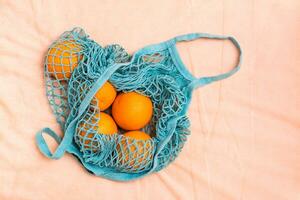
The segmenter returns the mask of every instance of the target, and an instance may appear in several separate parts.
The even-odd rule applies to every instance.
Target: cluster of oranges
[[[136,140],[150,140],[151,138],[148,134],[139,130],[148,124],[152,117],[153,111],[153,106],[151,100],[145,96],[135,92],[129,92],[125,93],[121,92],[119,94],[111,83],[107,81],[97,92],[94,97],[97,101],[97,106],[101,112],[96,114],[95,118],[99,118],[97,134],[101,134],[110,135],[119,133],[118,128],[125,130],[124,136]],[[70,78],[73,70],[77,67],[78,63],[82,58],[79,54],[81,47],[80,45],[71,40],[66,40],[57,43],[50,48],[48,52],[47,61],[46,59],[48,72],[55,78],[59,80],[64,79],[66,80]],[[152,148],[152,146],[145,146],[141,143],[140,145],[131,145],[129,148],[130,142],[123,142],[117,145],[117,148],[128,149],[124,152],[128,155],[122,155],[125,159],[129,159],[129,153],[133,158],[142,156],[138,154],[146,150],[141,148]],[[95,135],[91,134],[86,135],[85,131],[81,131],[78,133],[82,137],[92,138]],[[104,112],[111,107],[112,116]],[[84,127],[89,125],[81,122],[80,126]],[[88,146],[90,141],[85,141],[84,145]],[[79,129],[84,130],[84,128]]]
[[[139,130],[148,124],[151,119],[153,110],[151,100],[147,97],[135,92],[122,93],[122,92],[117,95],[117,93],[114,87],[111,83],[107,81],[103,86],[99,89],[94,97],[97,100],[99,109],[101,111],[96,118],[99,118],[98,125],[98,133],[101,134],[111,135],[112,134],[118,133],[118,127],[129,132],[127,132],[122,135],[129,137],[140,140],[145,140],[150,139],[149,135]],[[112,106],[111,110],[112,116],[104,112],[106,110]],[[83,137],[86,133],[81,133]],[[81,126],[85,126],[85,124],[81,124]]]

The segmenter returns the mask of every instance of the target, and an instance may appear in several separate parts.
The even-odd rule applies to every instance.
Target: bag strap
[[[78,110],[78,114],[76,116],[69,124],[65,130],[64,137],[61,139],[54,131],[49,128],[45,128],[37,132],[35,139],[36,139],[36,143],[38,147],[42,154],[43,154],[47,157],[53,159],[58,159],[62,157],[69,146],[71,145],[76,128],[76,125],[78,120],[82,115],[85,111],[94,96],[99,89],[109,78],[114,72],[122,66],[126,64],[127,63],[118,63],[108,68],[96,81],[91,89],[87,94],[81,103]],[[45,133],[55,139],[55,140],[59,145],[55,151],[54,153],[51,153],[50,149],[43,136],[43,133]]]
[[[242,60],[242,51],[240,46],[238,42],[235,38],[231,36],[227,36],[217,35],[205,33],[193,33],[189,34],[178,36],[174,38],[175,42],[188,41],[189,41],[202,38],[213,39],[226,40],[230,40],[238,50],[239,54],[238,64],[232,69],[229,71],[225,73],[214,76],[203,77],[197,78],[196,77],[194,81],[192,81],[190,86],[194,89],[208,84],[213,82],[222,80],[227,78],[231,76],[239,70]]]
[[[57,143],[60,144],[61,140],[61,139],[52,129],[48,128],[43,128],[42,130],[38,131],[35,138],[36,140],[37,145],[39,149],[45,156],[49,158],[53,158],[53,155],[49,149],[49,148],[43,136],[43,133],[45,133],[54,138]]]

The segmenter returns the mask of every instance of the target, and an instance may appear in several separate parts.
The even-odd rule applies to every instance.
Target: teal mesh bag
[[[75,155],[87,170],[96,175],[113,180],[124,181],[132,180],[163,169],[175,159],[182,149],[190,132],[189,128],[190,123],[186,114],[192,95],[193,90],[209,83],[227,78],[239,70],[242,52],[238,43],[233,37],[213,35],[201,33],[195,33],[179,36],[161,43],[147,46],[130,55],[119,45],[110,45],[103,47],[93,41],[80,27],[62,34],[50,47],[45,58],[45,71],[46,93],[55,116],[64,134],[62,139],[50,128],[44,128],[36,134],[36,142],[41,152],[46,156],[52,159],[58,159],[63,156],[65,152]],[[98,101],[94,96],[107,80],[120,92],[137,92],[150,98],[153,104],[153,116],[149,124],[142,129],[147,133],[151,133],[151,140],[139,140],[123,136],[124,130],[120,129],[118,133],[110,135],[98,133],[98,123],[101,118]],[[199,38],[226,39],[232,41],[239,51],[239,60],[237,65],[229,72],[215,76],[198,78],[194,77],[186,68],[181,60],[176,47],[177,42],[194,40]],[[47,134],[54,138],[59,145],[52,154],[42,134]]]

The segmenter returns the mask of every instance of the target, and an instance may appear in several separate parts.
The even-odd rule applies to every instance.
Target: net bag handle
[[[194,89],[209,84],[213,82],[222,80],[227,78],[231,76],[237,72],[240,68],[240,67],[242,60],[242,51],[240,46],[238,42],[234,37],[230,36],[217,35],[205,33],[190,33],[192,34],[181,35],[174,38],[175,42],[175,43],[185,41],[191,41],[197,39],[204,38],[209,39],[228,40],[230,40],[238,50],[239,55],[237,64],[234,68],[229,71],[228,72],[213,76],[211,76],[196,78],[192,81],[190,86]]]

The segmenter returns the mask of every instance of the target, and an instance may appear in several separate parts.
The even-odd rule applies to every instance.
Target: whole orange
[[[150,98],[135,92],[129,92],[127,93],[122,93],[117,96],[113,104],[112,109],[112,114],[115,121],[120,127],[126,130],[136,130],[141,128],[145,126],[150,120],[152,116],[153,110],[152,102],[151,102]]]
[[[71,74],[75,68],[76,67],[77,67],[79,62],[82,57],[79,57],[79,53],[81,50],[81,46],[73,40],[65,40],[55,44],[49,48],[46,60],[47,64],[47,69],[51,76],[61,80],[62,79],[69,79],[71,76]]]
[[[117,94],[116,90],[115,90],[114,86],[107,81],[108,82],[105,82],[103,86],[99,89],[95,95],[95,99],[97,100],[98,104],[98,106],[100,109],[102,111],[108,108],[113,102],[114,101]]]
[[[142,131],[129,131],[123,134],[124,136],[132,138],[138,140],[147,140],[152,138],[146,133]]]
[[[100,119],[98,123],[98,134],[104,134],[109,135],[114,134],[118,132],[118,129],[116,124],[111,116],[103,112],[101,112],[100,115]]]
[[[103,112],[99,113],[95,115],[91,121],[92,122],[85,121],[80,124],[78,128],[79,134],[79,142],[82,147],[83,144],[85,149],[86,149],[90,148],[90,144],[95,133],[100,134],[110,135],[114,134],[118,132],[118,129],[116,124],[111,116]],[[98,150],[96,148],[97,144],[94,140],[93,143],[92,150],[94,151]],[[98,122],[98,126],[94,123],[96,123],[96,119],[99,118],[100,116],[100,120]],[[98,129],[95,128],[98,127]]]
[[[145,132],[139,131],[129,131],[123,135],[129,138],[127,139],[122,140],[118,145],[117,143],[117,150],[120,162],[129,169],[133,169],[134,170],[139,168],[143,168],[145,165],[149,164],[148,161],[152,159],[153,155],[153,143],[151,143],[150,139],[152,138],[147,134]]]

